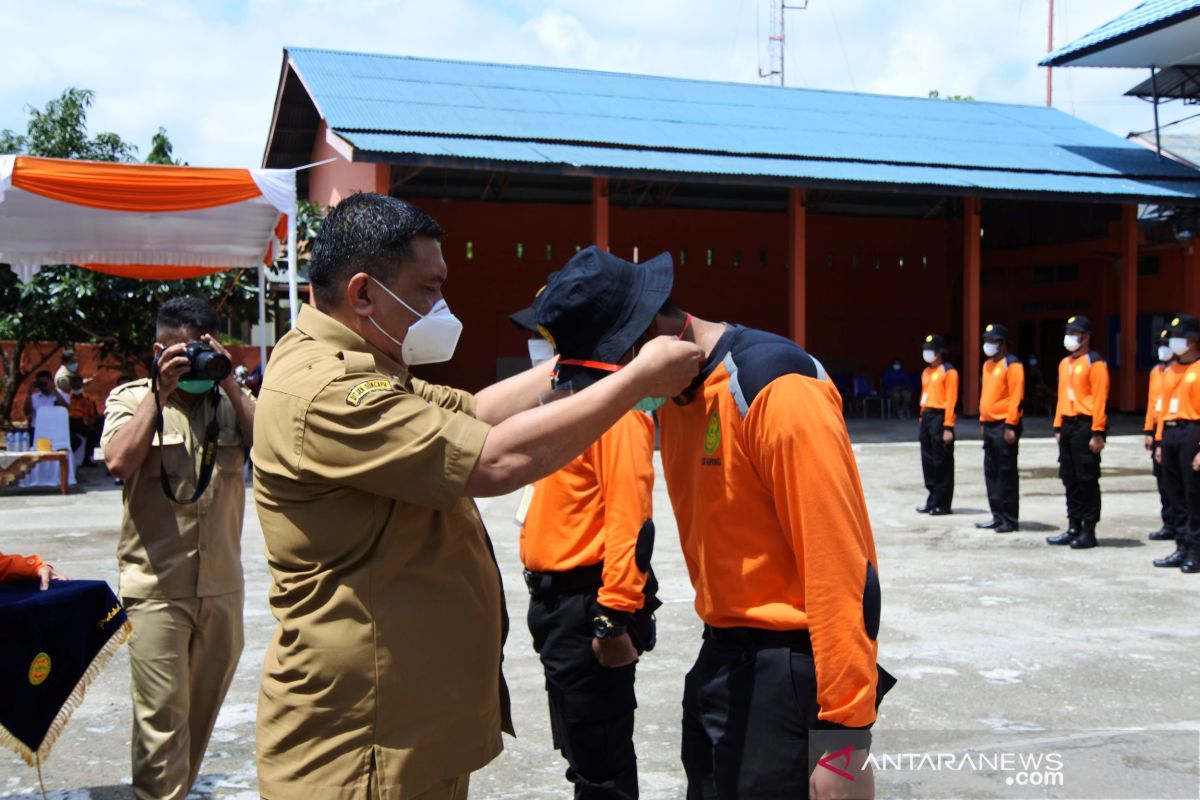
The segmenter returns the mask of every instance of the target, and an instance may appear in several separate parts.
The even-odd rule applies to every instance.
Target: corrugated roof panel
[[[747,174],[789,174],[778,163],[786,159],[814,159],[836,164],[848,176],[860,170],[853,162],[869,162],[861,170],[893,168],[888,174],[918,175],[899,168],[940,169],[943,180],[963,167],[1013,171],[1032,187],[1043,172],[1106,176],[1198,178],[1200,173],[1173,162],[1161,161],[1141,147],[1056,110],[1038,107],[829,92],[535,67],[471,63],[298,49],[288,53],[330,126],[362,148],[363,132],[403,134],[375,142],[427,143],[437,156],[443,136],[454,139],[458,158],[469,138],[481,139],[480,152],[564,152],[552,148],[580,144],[579,152],[613,151],[606,162],[629,169],[671,171],[665,164],[693,163],[702,172],[718,172],[739,158],[774,166]]]
[[[1168,21],[1172,18],[1200,10],[1200,0],[1146,0],[1139,5],[1052,52],[1039,63],[1043,66],[1059,62],[1071,56],[1115,40],[1122,39],[1145,29]]]
[[[1176,199],[1200,197],[1200,172],[1193,181],[1156,182],[1125,177],[1094,177],[1079,175],[1036,175],[999,171],[829,161],[759,158],[741,156],[639,151],[570,145],[503,142],[474,139],[343,132],[337,132],[363,152],[492,161],[539,165],[562,165],[580,168],[767,177],[820,181],[884,184],[909,184],[983,190]]]

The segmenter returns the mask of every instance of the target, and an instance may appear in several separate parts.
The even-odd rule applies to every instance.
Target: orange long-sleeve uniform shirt
[[[602,583],[596,602],[610,610],[630,613],[644,607],[644,591],[648,574],[640,569],[634,556],[640,530],[652,514],[654,420],[646,413],[631,410],[586,451],[561,470],[537,482],[520,535],[520,557],[527,570],[538,572],[558,572],[602,563]]]
[[[944,409],[945,415],[943,426],[947,428],[953,428],[956,421],[955,408],[958,398],[959,378],[957,369],[947,362],[928,367],[921,374],[922,390],[920,401],[921,412],[927,409]]]
[[[1200,359],[1185,364],[1175,360],[1164,372],[1160,391],[1163,402],[1163,411],[1157,418],[1156,437],[1161,438],[1164,422],[1183,420],[1189,421],[1200,420]]]
[[[1161,363],[1156,365],[1150,370],[1147,406],[1144,428],[1145,435],[1152,436],[1157,436],[1159,418],[1165,410],[1165,404],[1162,392],[1166,369],[1175,362],[1171,361],[1165,364]]]
[[[0,554],[0,581],[24,579],[33,579],[38,577],[38,570],[46,564],[38,555],[24,556],[12,554]]]
[[[808,630],[816,668],[819,719],[833,726],[865,727],[875,722],[877,636],[880,602],[875,547],[857,468],[842,415],[841,397],[819,363],[789,339],[732,325],[719,341],[702,372],[703,380],[690,404],[669,403],[660,411],[662,461],[688,571],[696,593],[695,609],[704,622],[713,627],[745,626],[773,630]]]
[[[1067,416],[1090,416],[1092,420],[1092,432],[1105,435],[1107,427],[1106,406],[1110,383],[1107,364],[1099,354],[1089,350],[1086,354],[1066,357],[1060,363],[1058,373],[1058,396],[1054,426],[1056,433],[1061,429],[1063,418]]]
[[[983,364],[979,413],[980,422],[1002,422],[1011,427],[1015,427],[1020,423],[1023,413],[1024,386],[1025,382],[1024,367],[1018,358],[1010,354],[1003,357],[989,359]]]

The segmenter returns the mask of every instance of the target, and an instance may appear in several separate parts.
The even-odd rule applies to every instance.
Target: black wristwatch
[[[592,619],[594,637],[601,640],[618,637],[626,633],[626,625],[615,623],[607,614],[598,614]]]

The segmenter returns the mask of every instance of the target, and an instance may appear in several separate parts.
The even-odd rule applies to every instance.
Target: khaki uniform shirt
[[[501,751],[500,729],[512,731],[500,665],[506,622],[499,572],[476,505],[462,494],[491,428],[475,418],[472,394],[413,380],[403,366],[333,319],[306,304],[294,328],[275,347],[260,395],[254,442],[255,497],[273,577],[271,605],[280,625],[267,652],[260,694],[256,743],[260,793],[271,798],[411,797],[442,780],[481,768]]]
[[[244,443],[234,407],[222,391],[216,413],[220,424],[215,468],[209,486],[198,501],[189,505],[174,503],[166,496],[161,485],[160,465],[164,466],[173,489],[180,500],[192,497],[197,485],[206,432],[214,408],[207,394],[185,403],[175,391],[163,411],[163,441],[155,432],[150,452],[138,471],[124,483],[122,524],[118,546],[120,597],[171,599],[215,596],[243,590],[240,538],[245,508]],[[101,446],[105,446],[131,418],[150,390],[149,378],[116,386],[108,397]]]

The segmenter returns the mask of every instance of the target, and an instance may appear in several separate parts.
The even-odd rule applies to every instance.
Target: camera
[[[228,357],[215,351],[212,347],[201,341],[188,342],[185,353],[190,363],[190,369],[188,373],[182,376],[181,380],[208,380],[221,381],[232,372],[232,363]]]

